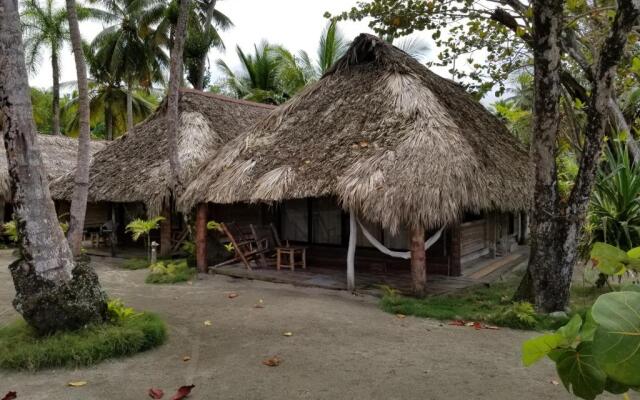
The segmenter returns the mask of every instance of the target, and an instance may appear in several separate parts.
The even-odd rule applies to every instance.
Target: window
[[[298,199],[285,202],[282,206],[281,211],[281,223],[282,239],[287,240],[304,242],[308,242],[308,207],[306,199]]]

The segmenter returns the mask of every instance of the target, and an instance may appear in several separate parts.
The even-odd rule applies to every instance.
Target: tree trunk
[[[179,122],[179,112],[178,108],[179,96],[179,91],[182,74],[184,42],[186,38],[186,25],[189,9],[189,0],[179,0],[180,5],[178,18],[173,45],[171,53],[170,68],[170,77],[168,91],[168,98],[166,116],[166,124],[168,143],[169,160],[171,172],[172,186],[174,194],[174,198],[177,198],[183,189],[181,180],[182,176],[181,166],[179,160],[177,138]]]
[[[97,276],[85,263],[74,264],[73,255],[57,220],[54,204],[51,198],[39,148],[37,144],[22,44],[21,29],[17,5],[13,0],[0,0],[0,83],[0,126],[3,134],[11,186],[15,218],[20,236],[19,245],[22,258],[10,266],[16,292],[13,304],[16,309],[37,332],[44,333],[64,329],[79,328],[90,323],[102,322],[106,317],[106,296],[100,289]]]
[[[196,266],[199,273],[207,273],[207,230],[208,208],[207,203],[201,203],[197,205],[196,212],[195,231],[196,257]]]
[[[134,125],[133,120],[133,104],[132,83],[128,81],[127,85],[126,96],[126,108],[127,132],[130,133],[133,129]]]
[[[627,36],[640,15],[640,5],[630,0],[619,0],[617,13],[610,33],[601,49],[589,102],[585,132],[585,141],[576,182],[566,204],[561,206],[556,187],[556,173],[555,154],[559,117],[559,51],[558,47],[559,25],[562,13],[562,3],[550,0],[534,1],[534,26],[536,47],[534,51],[535,81],[534,128],[532,148],[536,169],[536,181],[534,206],[531,216],[531,252],[528,271],[516,294],[516,298],[535,302],[537,309],[544,312],[564,310],[568,304],[573,267],[577,259],[577,249],[592,190],[609,112],[609,106],[616,69],[622,55]]]
[[[170,204],[165,204],[162,209],[161,216],[164,217],[164,220],[160,221],[160,257],[167,257],[171,255],[171,234],[172,236],[171,227],[171,209]]]
[[[200,90],[204,90],[204,80],[206,69],[208,51],[201,56],[199,63],[199,67],[197,81],[194,89]],[[207,11],[205,24],[204,26],[206,31],[209,32],[211,28],[211,25],[216,4],[217,0],[209,0]]]
[[[58,55],[56,49],[52,49],[51,61],[52,65],[53,86],[52,87],[52,134],[57,135],[61,135],[60,122],[60,84],[59,80],[60,76]]]
[[[417,297],[424,297],[426,293],[426,280],[427,282],[426,267],[425,234],[423,228],[412,228],[410,231],[411,270],[413,294]]]
[[[90,111],[86,65],[83,52],[81,35],[79,29],[75,0],[66,0],[66,4],[70,33],[76,68],[79,98],[79,132],[77,158],[75,177],[75,184],[70,207],[70,217],[69,228],[67,236],[73,253],[76,257],[81,254],[82,240],[88,193],[90,153]]]

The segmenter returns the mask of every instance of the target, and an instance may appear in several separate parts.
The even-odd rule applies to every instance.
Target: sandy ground
[[[188,284],[161,286],[143,284],[146,271],[133,272],[116,269],[113,260],[97,258],[95,264],[109,296],[121,298],[136,309],[155,311],[166,319],[170,335],[168,342],[160,348],[129,358],[104,362],[94,367],[75,370],[54,370],[35,373],[19,373],[0,371],[0,397],[10,390],[18,391],[18,399],[40,400],[146,399],[149,387],[163,388],[169,400],[176,388],[185,384],[195,384],[192,399],[545,399],[571,399],[562,386],[551,383],[556,379],[553,365],[548,360],[529,368],[522,367],[518,356],[521,343],[536,333],[505,329],[477,331],[471,328],[451,326],[432,320],[409,317],[402,319],[378,310],[375,298],[351,295],[345,292],[306,288],[214,276]],[[6,266],[12,259],[8,251],[0,251],[0,326],[17,317],[10,303],[13,296],[12,282]],[[276,355],[283,360],[279,367],[269,367],[262,364],[263,359]],[[80,388],[67,387],[68,381],[87,380],[87,385]],[[229,300],[228,292],[236,292],[239,296]],[[262,298],[264,308],[254,307]],[[294,336],[286,337],[283,332],[292,332]],[[205,326],[204,321],[211,321],[211,326]],[[184,363],[183,356],[192,357]]]

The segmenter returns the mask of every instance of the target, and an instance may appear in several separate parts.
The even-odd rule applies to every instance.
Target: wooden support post
[[[196,212],[195,230],[196,258],[196,266],[199,273],[207,273],[207,231],[208,209],[208,205],[205,203],[201,203],[197,205]]]
[[[111,203],[111,208],[110,212],[111,216],[111,221],[110,244],[110,249],[111,257],[115,257],[116,255],[117,234],[116,215],[116,207],[115,203]]]
[[[526,212],[522,212],[518,214],[519,221],[520,221],[519,225],[518,242],[521,245],[525,245],[527,241],[527,235],[528,221],[527,214]]]
[[[450,262],[449,269],[449,276],[462,276],[461,255],[461,229],[459,223],[455,223],[450,229],[449,240],[449,258]]]
[[[171,251],[172,245],[171,240],[172,234],[171,230],[172,226],[171,219],[171,204],[167,201],[163,206],[161,213],[161,216],[165,218],[160,223],[160,257],[167,257],[171,256]]]
[[[424,297],[426,293],[426,280],[427,282],[426,267],[425,236],[424,229],[421,227],[413,227],[410,231],[411,270],[413,294],[418,297]]]
[[[2,198],[0,198],[0,223],[4,223],[5,221],[5,200]]]
[[[356,218],[354,212],[350,210],[349,217],[350,225],[349,238],[347,258],[347,288],[352,291],[355,290],[355,256],[357,237],[357,227]]]

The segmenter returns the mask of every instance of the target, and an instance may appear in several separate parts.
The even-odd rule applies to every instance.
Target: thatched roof
[[[126,203],[143,202],[150,216],[160,213],[163,203],[171,197],[167,137],[165,127],[165,101],[156,112],[146,120],[135,127],[133,131],[115,140],[104,149],[95,155],[90,170],[89,202],[101,201]],[[206,159],[212,158],[218,148],[249,128],[274,108],[272,106],[234,99],[219,95],[191,90],[182,89],[179,102],[180,122],[178,138],[179,156],[183,173],[182,181],[188,184],[194,170]],[[58,180],[51,185],[53,198],[70,198],[73,188],[73,178],[69,175]]]
[[[221,155],[204,166],[181,198],[181,206],[186,209],[199,202],[229,203],[238,201],[271,202],[293,198],[336,196],[344,208],[356,210],[361,216],[395,230],[402,225],[421,225],[428,228],[454,222],[464,213],[486,210],[515,210],[527,208],[531,191],[530,162],[526,151],[507,130],[504,125],[458,85],[433,73],[402,51],[372,35],[362,34],[354,40],[348,51],[323,78],[277,109],[249,132],[220,150]]]
[[[74,170],[77,160],[77,139],[64,136],[39,134],[35,138],[42,155],[44,167],[46,170],[49,181],[51,181]],[[0,198],[9,201],[11,197],[10,188],[10,181],[5,150],[3,144],[0,148]],[[91,141],[90,148],[93,155],[105,146],[104,141]]]

